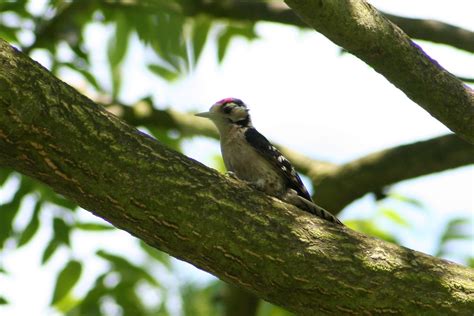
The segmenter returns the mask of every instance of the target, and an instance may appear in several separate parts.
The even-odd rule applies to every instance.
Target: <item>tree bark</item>
[[[474,309],[474,270],[366,236],[346,228],[333,225],[255,190],[240,181],[225,177],[197,162],[167,148],[154,139],[131,127],[50,74],[42,67],[0,40],[0,165],[10,167],[43,182],[84,208],[155,247],[211,273],[228,282],[246,289],[260,297],[301,315],[328,314],[445,314],[470,315]]]
[[[466,141],[474,145],[474,92],[422,51],[402,30],[388,20],[364,0],[284,0],[305,22],[337,44],[356,56],[371,66],[407,95],[411,99]]]

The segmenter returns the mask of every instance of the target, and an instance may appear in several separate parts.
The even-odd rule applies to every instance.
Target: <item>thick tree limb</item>
[[[397,26],[386,19],[375,9],[363,0],[285,0],[288,5],[307,23],[334,42],[361,59],[372,67],[405,93],[410,98],[462,138],[474,145],[474,91],[467,86],[429,57],[400,30]]]
[[[261,297],[302,315],[327,314],[445,314],[470,315],[474,307],[474,270],[360,234],[343,227],[335,226],[254,190],[241,182],[227,178],[187,157],[171,150],[126,124],[54,77],[43,68],[0,40],[0,165],[7,166],[42,181],[77,204],[157,248],[197,266],[229,282],[247,289]]]
[[[312,159],[282,146],[278,146],[298,170],[310,178],[315,189],[314,199],[325,208],[337,213],[350,203],[368,193],[376,191],[398,182],[467,165],[474,163],[474,147],[468,143],[460,139],[456,135],[450,134],[423,141],[398,146],[373,153],[342,165],[338,165],[327,162]],[[213,124],[192,115],[171,110],[156,110],[148,102],[141,102],[133,106],[117,105],[109,106],[108,110],[134,126],[159,126],[169,129],[175,129],[179,131],[185,136],[201,135],[218,139],[218,133]]]
[[[298,18],[294,12],[280,5],[280,3],[273,3],[245,1],[229,1],[224,3],[223,2],[198,2],[194,3],[190,12],[195,13],[203,13],[211,15],[218,18],[238,19],[255,22],[264,21],[280,23],[292,25],[300,27],[308,27],[308,25]],[[381,13],[387,18],[396,24],[408,35],[413,38],[442,44],[446,44],[470,52],[474,52],[474,32],[442,22],[434,20],[416,19],[403,17],[385,13]]]

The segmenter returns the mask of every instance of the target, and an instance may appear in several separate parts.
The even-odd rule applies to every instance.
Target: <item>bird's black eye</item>
[[[223,113],[228,114],[230,114],[231,110],[232,112],[232,107],[229,105],[224,105],[222,109]]]

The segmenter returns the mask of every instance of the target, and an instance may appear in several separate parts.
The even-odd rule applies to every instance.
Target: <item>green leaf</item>
[[[44,251],[42,256],[41,263],[42,264],[44,265],[52,256],[58,248],[60,245],[60,243],[56,240],[54,239],[55,238],[51,239]]]
[[[259,304],[258,311],[258,315],[261,316],[294,316],[294,314],[293,314],[288,311],[287,311],[282,308],[272,304],[265,301],[263,301]]]
[[[379,214],[384,217],[401,226],[408,227],[412,226],[410,224],[410,223],[397,212],[393,209],[385,208],[384,207],[379,210],[380,213]]]
[[[108,294],[109,290],[105,287],[104,280],[107,274],[102,274],[97,278],[93,287],[87,294],[80,304],[77,307],[77,315],[102,315],[100,307],[101,307],[100,302],[102,298]]]
[[[60,243],[67,244],[65,245],[70,245],[70,240],[69,236],[70,232],[70,226],[62,219],[57,217],[53,219],[53,223],[54,239],[55,239]]]
[[[17,33],[19,30],[18,28],[14,27],[10,27],[4,24],[2,24],[0,30],[0,37],[6,41],[12,43],[18,43],[18,40]]]
[[[348,220],[344,221],[345,225],[355,230],[381,239],[390,242],[398,244],[399,243],[393,234],[383,230],[376,226],[373,220],[353,219],[354,220]]]
[[[169,255],[150,246],[144,242],[140,240],[140,247],[151,257],[158,261],[164,265],[169,268],[171,268],[171,264],[170,257]]]
[[[472,267],[470,268],[474,268],[474,257],[469,257],[467,260],[467,266]]]
[[[80,262],[74,260],[70,260],[63,269],[58,276],[50,305],[54,305],[63,299],[72,289],[80,278],[82,270],[82,266]]]
[[[0,186],[4,186],[3,185],[10,176],[12,174],[12,170],[7,168],[0,168]]]
[[[469,225],[471,222],[470,218],[454,218],[449,221],[446,226],[444,233],[442,234],[440,244],[442,245],[451,240],[456,239],[468,239],[472,237],[472,232],[465,232],[463,231],[465,226]]]
[[[144,269],[135,265],[128,261],[124,258],[107,252],[103,250],[97,251],[97,255],[108,261],[112,264],[114,269],[121,274],[124,282],[129,282],[131,281],[136,282],[142,279],[146,280],[151,284],[157,286],[158,284],[157,280],[150,274]]]
[[[425,207],[422,202],[414,198],[409,197],[396,193],[391,193],[387,195],[393,199],[406,203],[410,204],[420,209],[425,209]]]
[[[36,233],[38,231],[39,225],[39,214],[43,204],[42,203],[41,201],[36,201],[35,208],[34,208],[32,216],[29,223],[23,231],[19,240],[18,243],[17,247],[21,247],[29,242]]]
[[[460,240],[464,239],[468,240],[472,239],[473,235],[471,231],[465,233],[465,226],[471,224],[470,218],[458,217],[460,218],[454,218],[449,221],[446,225],[443,233],[440,238],[440,240],[437,251],[435,252],[435,256],[440,257],[444,256],[446,253],[445,249],[448,242],[455,240]]]
[[[83,223],[77,223],[73,226],[76,228],[81,230],[90,231],[106,231],[115,230],[115,227],[109,225],[97,223],[87,223],[81,222]]]
[[[7,300],[2,296],[0,296],[0,305],[5,305],[9,304]]]
[[[99,84],[94,76],[88,71],[75,65],[72,63],[60,63],[59,66],[62,66],[67,67],[77,72],[83,76],[86,80],[88,82],[98,91],[103,91],[102,87]]]
[[[196,17],[194,21],[192,37],[193,60],[193,64],[197,63],[205,45],[209,31],[212,25],[212,20],[206,17],[202,16],[203,17]]]
[[[127,20],[126,16],[120,12],[117,12],[115,19],[116,23],[115,32],[114,36],[110,39],[108,47],[108,55],[109,61],[111,68],[117,67],[123,60],[126,54],[128,48],[129,42],[130,32],[131,30]]]
[[[0,206],[0,249],[3,248],[4,243],[12,234],[13,228],[12,224],[15,217],[20,208],[21,203],[23,199],[27,194],[31,192],[32,185],[31,184],[31,180],[24,177],[20,177],[20,185],[18,189],[15,193],[11,201],[7,203]]]
[[[180,287],[183,303],[184,315],[205,315],[214,316],[223,315],[222,309],[223,307],[223,303],[222,299],[217,300],[216,297],[222,297],[224,282],[214,281],[203,287],[190,282],[184,284]]]
[[[125,15],[121,13],[117,13],[115,17],[116,21],[116,31],[114,36],[110,38],[107,51],[108,55],[108,59],[110,68],[110,72],[112,83],[112,95],[113,99],[117,99],[121,86],[121,70],[120,65],[124,58],[126,54],[128,48],[131,30]]]
[[[233,25],[228,26],[224,31],[219,34],[218,43],[218,60],[220,64],[222,62],[226,52],[229,44],[232,38],[239,36],[246,38],[250,40],[257,38],[254,28],[254,23],[250,24],[242,25],[237,26]]]
[[[160,77],[170,82],[175,80],[179,78],[179,72],[176,71],[160,65],[154,64],[148,64],[148,69]]]
[[[145,307],[143,303],[138,296],[134,284],[131,284],[122,280],[120,283],[111,290],[111,295],[114,299],[117,304],[121,307],[124,315],[141,315],[145,316],[147,314]]]

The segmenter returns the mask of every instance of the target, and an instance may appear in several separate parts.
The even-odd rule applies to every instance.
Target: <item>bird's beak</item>
[[[211,118],[212,117],[212,113],[210,112],[201,112],[203,113],[199,113],[195,114],[195,116],[207,118]]]

